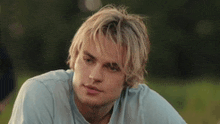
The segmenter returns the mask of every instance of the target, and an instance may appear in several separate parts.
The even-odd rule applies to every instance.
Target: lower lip
[[[88,93],[91,94],[97,94],[101,92],[87,87],[85,87]]]

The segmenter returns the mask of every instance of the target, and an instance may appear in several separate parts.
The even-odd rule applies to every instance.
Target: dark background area
[[[6,46],[8,53],[13,61],[15,72],[26,72],[30,71],[45,72],[50,70],[63,69],[69,69],[66,64],[69,46],[74,35],[77,30],[86,18],[97,10],[101,6],[111,3],[118,5],[124,5],[129,7],[128,9],[129,13],[132,13],[144,15],[148,17],[146,23],[148,27],[149,36],[151,43],[151,50],[147,68],[149,77],[172,78],[188,79],[189,78],[207,75],[218,77],[220,76],[220,34],[220,0],[138,0],[134,1],[130,0],[76,0],[21,0],[3,0],[1,3],[1,42]]]

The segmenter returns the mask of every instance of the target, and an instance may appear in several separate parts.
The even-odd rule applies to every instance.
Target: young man
[[[146,27],[140,16],[127,14],[124,8],[117,8],[113,6],[106,6],[85,21],[74,36],[69,52],[69,58],[68,62],[71,69],[66,71],[62,70],[52,71],[47,73],[30,79],[25,82],[20,90],[14,106],[11,118],[8,124],[84,124],[157,124],[185,124],[185,122],[175,109],[163,98],[153,90],[149,89],[148,85],[142,84],[144,80],[145,64],[147,60],[149,51],[149,42]]]

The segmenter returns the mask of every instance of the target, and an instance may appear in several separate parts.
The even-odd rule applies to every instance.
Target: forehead
[[[83,51],[89,52],[91,54],[95,57],[99,58],[105,61],[114,62],[119,63],[117,64],[123,65],[125,60],[126,54],[126,47],[119,44],[117,44],[103,36],[96,36],[98,37],[93,40],[88,40],[86,43],[85,41],[82,50]]]

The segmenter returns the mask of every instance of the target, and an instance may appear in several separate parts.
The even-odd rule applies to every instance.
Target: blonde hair
[[[68,63],[71,69],[75,69],[74,68],[75,61],[79,52],[82,48],[82,46],[85,42],[94,41],[98,41],[98,45],[102,47],[101,41],[97,40],[97,36],[103,36],[113,42],[121,46],[126,47],[126,57],[124,65],[126,80],[125,78],[126,85],[131,87],[136,84],[143,83],[144,81],[145,66],[148,58],[148,54],[150,50],[150,44],[149,39],[147,33],[147,29],[143,21],[143,17],[136,15],[132,14],[128,14],[125,7],[121,6],[120,7],[116,7],[112,5],[107,5],[86,20],[81,26],[76,33],[72,41],[69,51]]]

